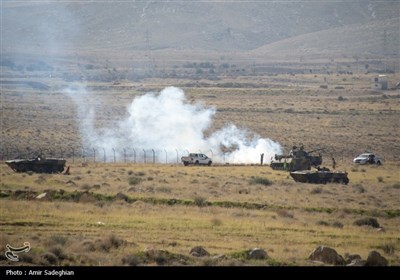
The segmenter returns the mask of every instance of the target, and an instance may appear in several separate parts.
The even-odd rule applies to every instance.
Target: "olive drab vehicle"
[[[63,172],[65,166],[66,160],[62,159],[50,158],[45,158],[41,156],[31,159],[17,159],[4,161],[10,168],[16,172],[26,172],[30,171],[38,173],[56,173]]]
[[[347,172],[339,171],[331,171],[325,167],[322,168],[318,167],[316,171],[306,170],[302,170],[290,172],[291,177],[297,182],[308,183],[318,184],[335,183],[343,184],[347,185],[349,183],[348,174]]]
[[[322,158],[321,154],[315,155],[310,155],[313,153],[318,151],[322,151],[324,149],[319,149],[308,152],[304,150],[303,145],[299,148],[293,145],[293,148],[288,155],[275,155],[270,164],[271,168],[275,170],[284,170],[288,171],[305,170],[311,170],[311,167],[316,167],[322,164]]]

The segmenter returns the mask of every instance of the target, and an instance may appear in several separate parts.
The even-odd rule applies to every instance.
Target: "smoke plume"
[[[96,114],[95,107],[100,105],[86,99],[91,95],[82,88],[64,90],[76,104],[82,142],[85,147],[93,147],[111,155],[113,151],[117,151],[119,158],[123,149],[130,149],[135,151],[136,156],[142,160],[156,158],[156,162],[175,162],[180,161],[180,157],[190,152],[197,153],[203,153],[211,157],[215,163],[259,163],[262,152],[267,164],[273,155],[281,153],[281,145],[267,138],[262,138],[247,131],[230,124],[206,137],[204,133],[211,127],[216,110],[211,107],[206,107],[198,103],[192,104],[188,103],[183,90],[175,87],[168,87],[157,93],[150,93],[134,98],[132,102],[127,109],[127,117],[115,121],[111,127],[95,128],[95,122]]]

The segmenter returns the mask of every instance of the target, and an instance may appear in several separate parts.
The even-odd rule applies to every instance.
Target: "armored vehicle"
[[[289,155],[275,155],[270,164],[271,168],[275,170],[285,170],[289,171],[304,170],[311,170],[311,167],[316,167],[322,164],[322,158],[321,154],[315,155],[311,155],[311,153],[324,150],[323,149],[319,149],[308,152],[307,153],[301,145],[300,149],[293,145],[293,149],[289,153]]]
[[[291,177],[297,182],[308,183],[320,184],[333,183],[338,183],[347,185],[349,183],[348,174],[347,172],[339,171],[331,171],[327,168],[323,167],[318,169],[314,171],[308,170],[302,170],[290,172]]]
[[[32,171],[38,173],[54,173],[63,172],[65,166],[66,160],[62,159],[50,158],[44,158],[40,156],[32,159],[17,159],[4,161],[10,168],[16,172],[25,172]]]

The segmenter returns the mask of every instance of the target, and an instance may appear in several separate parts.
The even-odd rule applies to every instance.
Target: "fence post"
[[[105,148],[102,148],[103,150],[104,159],[103,157],[104,160],[103,160],[105,164],[106,160],[106,153]]]
[[[85,153],[84,147],[82,145],[82,158],[84,162],[86,162]]]
[[[116,162],[115,149],[113,148],[112,147],[114,159],[114,164]]]
[[[72,161],[74,164],[74,148],[72,148]]]
[[[123,149],[124,153],[124,161],[126,164],[126,149],[125,148]]]
[[[179,163],[179,160],[178,149],[176,149],[177,157],[177,163]]]
[[[136,163],[136,151],[133,147],[134,155],[134,163]]]
[[[95,163],[96,154],[96,150],[94,147],[93,149],[93,162]]]
[[[153,164],[155,164],[155,153],[154,149],[152,149],[153,155]]]
[[[146,163],[146,153],[144,149],[143,148],[144,156],[144,163]]]

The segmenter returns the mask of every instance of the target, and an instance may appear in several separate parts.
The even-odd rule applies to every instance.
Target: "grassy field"
[[[155,265],[318,265],[307,259],[312,250],[321,245],[330,246],[343,256],[359,253],[365,260],[370,250],[376,250],[389,260],[390,265],[400,265],[400,248],[399,229],[400,224],[398,164],[387,164],[383,166],[343,166],[349,173],[350,182],[348,186],[335,184],[317,185],[296,183],[283,171],[275,171],[266,166],[232,166],[186,167],[181,165],[107,164],[76,163],[71,165],[71,175],[55,174],[51,175],[14,173],[2,164],[1,235],[1,249],[7,244],[19,244],[29,240],[33,249],[21,257],[24,262],[33,264],[84,265]],[[263,260],[247,260],[245,251],[257,247],[265,249],[270,258]],[[384,232],[370,226],[358,226],[353,223],[357,220],[375,216]],[[210,257],[196,258],[189,255],[190,249],[196,246],[202,246],[210,253]],[[43,192],[48,194],[40,200],[34,197]],[[0,261],[4,264],[10,264],[4,258]]]

